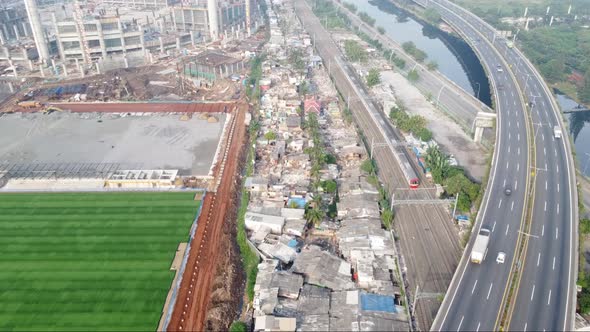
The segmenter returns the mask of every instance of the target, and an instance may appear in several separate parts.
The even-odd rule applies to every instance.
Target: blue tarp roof
[[[361,309],[367,311],[374,311],[396,313],[396,306],[395,308],[394,297],[390,296],[379,295],[375,294],[361,293]]]
[[[291,202],[295,202],[296,203],[298,208],[304,208],[306,203],[305,198],[292,197],[288,199],[287,206],[291,206]]]

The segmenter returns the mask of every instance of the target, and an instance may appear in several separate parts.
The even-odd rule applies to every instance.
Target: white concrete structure
[[[40,59],[45,62],[49,60],[49,51],[46,40],[44,31],[42,27],[36,2],[35,0],[25,0],[25,5],[29,19],[29,21],[35,42],[39,55]]]
[[[266,228],[270,230],[274,234],[281,234],[285,222],[285,218],[278,216],[267,215],[263,214],[250,212],[246,212],[245,217],[245,224],[246,228],[253,231],[257,231],[261,229]]]

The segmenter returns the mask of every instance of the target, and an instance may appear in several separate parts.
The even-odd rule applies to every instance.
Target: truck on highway
[[[562,136],[562,132],[560,127],[556,125],[555,127],[554,125],[554,137],[557,138],[561,138]]]
[[[490,235],[490,230],[485,228],[481,228],[477,236],[472,250],[471,257],[471,262],[479,264],[484,260],[487,253]]]

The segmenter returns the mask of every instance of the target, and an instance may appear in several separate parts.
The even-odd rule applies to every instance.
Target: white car
[[[505,261],[506,254],[503,252],[499,252],[497,257],[496,262],[499,264],[503,264]]]
[[[501,73],[503,72],[503,67],[502,69],[501,65],[498,65],[497,67],[497,71]]]

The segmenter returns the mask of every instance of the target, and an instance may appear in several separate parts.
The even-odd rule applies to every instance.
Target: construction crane
[[[83,51],[83,55],[85,64],[89,65],[91,62],[90,48],[86,39],[86,35],[83,18],[84,16],[81,6],[78,0],[74,0],[74,20],[77,27],[80,38],[82,44],[81,47]]]

